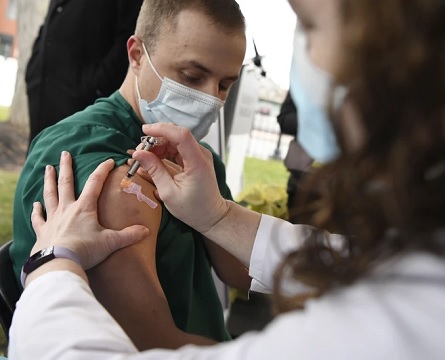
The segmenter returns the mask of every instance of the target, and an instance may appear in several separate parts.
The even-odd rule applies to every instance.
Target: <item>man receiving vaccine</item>
[[[225,327],[222,309],[211,275],[211,266],[226,285],[247,290],[251,280],[240,262],[174,217],[159,203],[155,206],[154,186],[136,174],[131,180],[140,187],[141,196],[137,197],[121,190],[120,183],[128,171],[128,149],[135,149],[140,143],[143,123],[169,122],[189,128],[198,140],[204,137],[215,120],[232,84],[238,79],[245,52],[245,21],[236,1],[187,0],[183,1],[145,0],[138,19],[135,33],[127,42],[129,71],[120,89],[109,97],[98,100],[95,104],[43,131],[33,142],[17,187],[14,208],[14,237],[11,252],[17,277],[35,241],[35,235],[29,220],[33,202],[42,200],[44,171],[47,164],[58,165],[61,151],[69,151],[73,158],[76,194],[79,194],[91,172],[105,159],[115,159],[116,167],[108,179],[100,199],[98,215],[102,226],[118,230],[140,223],[150,229],[150,235],[139,243],[115,253],[104,262],[89,271],[88,276],[94,294],[119,323],[140,350],[155,347],[176,348],[188,343],[209,344],[230,339]],[[217,155],[213,153],[215,170],[218,176],[221,195],[230,199],[230,192],[225,182],[224,165]],[[143,196],[151,201],[137,201]]]

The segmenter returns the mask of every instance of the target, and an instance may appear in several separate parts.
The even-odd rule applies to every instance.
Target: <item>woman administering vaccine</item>
[[[139,353],[119,326],[97,302],[87,284],[84,270],[100,262],[111,253],[138,240],[149,230],[137,226],[117,232],[101,228],[96,219],[96,203],[104,180],[113,163],[102,163],[88,182],[79,200],[75,201],[71,184],[71,162],[69,154],[62,155],[58,187],[54,169],[48,168],[45,180],[46,222],[42,216],[42,206],[37,204],[31,218],[39,240],[32,251],[39,253],[24,269],[25,289],[14,316],[9,353],[10,358],[69,359],[123,358],[134,359],[323,359],[327,358],[350,359],[442,359],[445,352],[443,337],[445,330],[445,218],[445,85],[445,2],[441,0],[291,0],[291,4],[299,19],[301,31],[296,37],[290,90],[299,110],[299,135],[306,150],[314,159],[326,162],[305,185],[311,194],[303,208],[308,221],[317,227],[297,225],[250,211],[221,198],[217,187],[210,154],[196,142],[189,131],[170,124],[144,125],[144,132],[160,141],[153,153],[138,151],[133,154],[156,183],[159,196],[174,215],[238,257],[247,266],[253,279],[251,290],[274,293],[276,310],[281,314],[262,332],[248,334],[228,343],[210,347],[187,346],[176,351],[155,350]],[[174,155],[184,170],[172,176],[159,159],[167,155]],[[317,180],[333,178],[329,190]],[[50,257],[39,251],[55,245]],[[344,236],[324,232],[316,228],[332,230]]]

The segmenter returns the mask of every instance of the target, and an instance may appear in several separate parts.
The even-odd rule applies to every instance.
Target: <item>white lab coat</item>
[[[67,271],[52,272],[38,278],[27,287],[17,305],[10,334],[9,359],[53,359],[57,360],[74,359],[146,359],[202,359],[256,360],[315,359],[445,359],[445,259],[419,253],[389,262],[375,271],[372,275],[349,287],[337,290],[321,298],[309,301],[304,311],[294,311],[278,316],[263,332],[247,334],[233,341],[210,347],[185,346],[176,351],[155,350],[139,353],[122,329],[95,299],[90,289],[82,279]],[[311,235],[311,228],[306,226],[295,226],[263,214],[254,248],[249,272],[255,279],[252,284],[252,289],[270,291],[275,267],[285,253],[299,246],[295,241],[296,236],[303,238]],[[286,285],[287,290],[299,289]]]

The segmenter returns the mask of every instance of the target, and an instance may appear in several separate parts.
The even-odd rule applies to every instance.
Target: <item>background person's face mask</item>
[[[311,158],[319,162],[324,163],[328,162],[336,158],[339,154],[339,150],[335,134],[327,112],[329,91],[332,79],[329,74],[314,65],[309,56],[306,45],[307,41],[306,36],[298,29],[295,34],[294,45],[294,50],[291,68],[290,79],[290,92],[298,112],[298,119],[297,140]]]
[[[217,118],[219,111],[225,102],[218,98],[193,89],[165,77],[162,78],[154,67],[143,43],[144,51],[150,65],[156,75],[162,82],[157,98],[150,103],[141,98],[137,76],[136,79],[136,87],[140,112],[142,117],[145,122],[151,124],[160,122],[171,123],[190,129],[195,138],[199,141],[207,134],[212,124]]]

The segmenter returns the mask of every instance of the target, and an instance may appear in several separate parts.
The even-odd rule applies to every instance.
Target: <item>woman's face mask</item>
[[[336,158],[339,154],[339,150],[335,134],[330,120],[328,116],[328,101],[330,88],[332,80],[330,75],[315,65],[309,57],[306,44],[306,37],[301,30],[297,30],[295,34],[294,45],[294,51],[291,68],[290,81],[290,92],[298,112],[298,123],[297,140],[309,155],[315,160],[322,163],[328,162]],[[345,89],[341,88],[337,88],[334,93],[335,105],[340,105],[345,93]]]
[[[165,77],[162,78],[154,67],[144,44],[143,45],[144,51],[150,65],[156,75],[162,82],[157,98],[150,103],[141,98],[137,77],[136,80],[136,88],[141,116],[145,122],[151,124],[160,122],[171,123],[190,129],[195,138],[199,141],[207,134],[211,126],[217,118],[219,111],[225,102],[218,98],[188,87]]]

